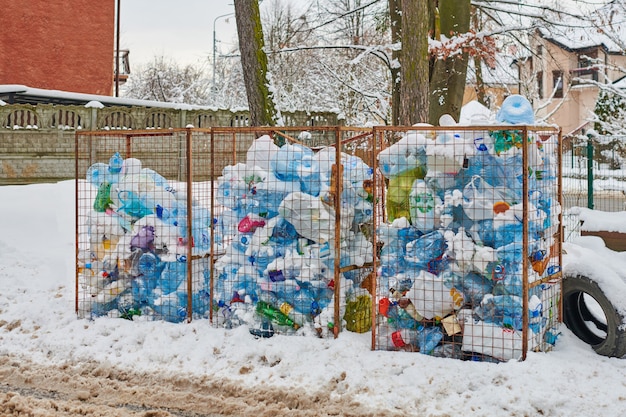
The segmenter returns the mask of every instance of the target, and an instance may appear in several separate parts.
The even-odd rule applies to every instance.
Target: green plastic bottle
[[[280,325],[287,326],[291,327],[297,330],[301,326],[293,320],[288,316],[289,312],[294,308],[287,303],[283,303],[280,308],[277,308],[264,301],[258,301],[256,308],[257,313],[261,315],[270,319],[276,323]]]

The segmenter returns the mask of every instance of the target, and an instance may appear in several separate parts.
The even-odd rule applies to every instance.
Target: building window
[[[537,90],[538,98],[542,99],[544,97],[543,80],[543,72],[541,71],[536,73],[537,81]]]
[[[552,76],[553,74],[553,84],[554,98],[563,98],[563,71],[553,71]]]
[[[537,45],[537,54],[540,58],[542,56],[543,52],[543,46],[544,45],[541,44]]]

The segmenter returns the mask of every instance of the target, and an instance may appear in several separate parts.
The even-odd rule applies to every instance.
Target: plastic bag
[[[489,219],[494,217],[494,204],[498,202],[507,202],[508,199],[506,191],[503,187],[495,187],[488,184],[482,177],[475,175],[469,183],[464,188],[463,195],[464,197],[462,205],[465,212],[470,219],[474,221]]]
[[[295,192],[288,195],[281,203],[278,210],[280,215],[286,220],[294,226],[299,235],[317,243],[333,242],[335,230],[335,215],[333,210],[318,198],[302,192]],[[346,233],[352,223],[354,212],[347,209],[342,211],[341,216],[341,224],[342,232]]]
[[[280,149],[268,135],[263,135],[255,140],[247,151],[246,160],[246,165],[250,167],[257,166],[268,171],[271,169],[271,162],[275,155]]]
[[[453,287],[449,288],[444,283],[444,279],[439,275],[432,274],[426,271],[421,271],[414,281],[411,287],[404,296],[410,299],[417,311],[424,317],[428,319],[437,318],[441,319],[453,311],[462,307],[463,303],[463,296],[458,290]]]
[[[386,199],[386,204],[387,214],[389,221],[393,221],[402,217],[410,218],[410,212],[409,197],[413,184],[416,179],[423,179],[425,175],[425,171],[422,167],[418,167],[411,170],[406,171],[390,179]]]

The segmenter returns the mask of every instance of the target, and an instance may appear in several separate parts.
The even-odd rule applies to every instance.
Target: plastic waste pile
[[[94,317],[105,315],[130,319],[164,320],[172,322],[180,322],[188,317],[187,269],[191,260],[194,286],[192,296],[193,316],[202,317],[207,313],[210,298],[208,261],[200,256],[209,252],[211,217],[209,211],[195,201],[192,202],[192,240],[188,242],[188,218],[187,193],[174,187],[163,177],[152,169],[143,168],[140,160],[133,158],[124,159],[116,152],[107,163],[95,163],[87,169],[86,180],[97,190],[88,214],[86,226],[90,249],[80,255],[80,282],[86,295],[78,309],[86,316]],[[187,259],[190,242],[195,260]]]
[[[214,301],[219,308],[217,315],[219,324],[226,327],[247,324],[255,335],[270,337],[275,329],[284,333],[313,330],[317,334],[334,325],[334,286],[340,284],[340,314],[349,330],[366,331],[371,328],[371,299],[369,293],[360,287],[363,276],[357,269],[341,273],[341,283],[334,283],[335,253],[335,235],[340,232],[340,267],[354,265],[361,267],[372,260],[373,250],[372,243],[364,233],[362,225],[372,222],[372,193],[367,187],[374,171],[358,157],[342,153],[343,174],[341,196],[333,195],[332,166],[335,162],[336,150],[333,146],[316,151],[298,144],[276,145],[268,135],[255,140],[247,153],[246,162],[225,167],[218,183],[216,199],[224,208],[217,218],[217,242],[224,251],[215,264],[216,283]],[[335,197],[340,199],[340,219],[337,231]]]
[[[524,208],[523,203],[523,145],[521,132],[512,125],[510,130],[452,130],[412,131],[378,155],[379,166],[389,185],[386,200],[388,223],[378,225],[377,234],[383,245],[380,256],[377,297],[379,316],[377,349],[410,350],[437,356],[497,361],[520,357],[522,352],[522,302],[523,256],[529,256],[528,281],[533,282],[556,272],[559,267],[551,250],[558,227],[560,208],[556,194],[557,190],[556,137],[543,140],[530,131],[528,149],[528,200],[527,211],[529,253],[522,253]],[[541,339],[554,342],[547,318],[555,311],[547,298],[548,284],[534,286],[529,295],[529,320],[532,343],[538,344]],[[535,124],[531,105],[522,96],[510,96],[503,104],[495,119],[498,124]],[[466,114],[466,119],[483,126],[487,124],[481,112],[475,117]],[[441,126],[455,124],[448,115],[440,121]]]

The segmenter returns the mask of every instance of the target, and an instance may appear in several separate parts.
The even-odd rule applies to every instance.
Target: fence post
[[[593,142],[591,138],[591,135],[587,135],[587,208],[593,209]]]

